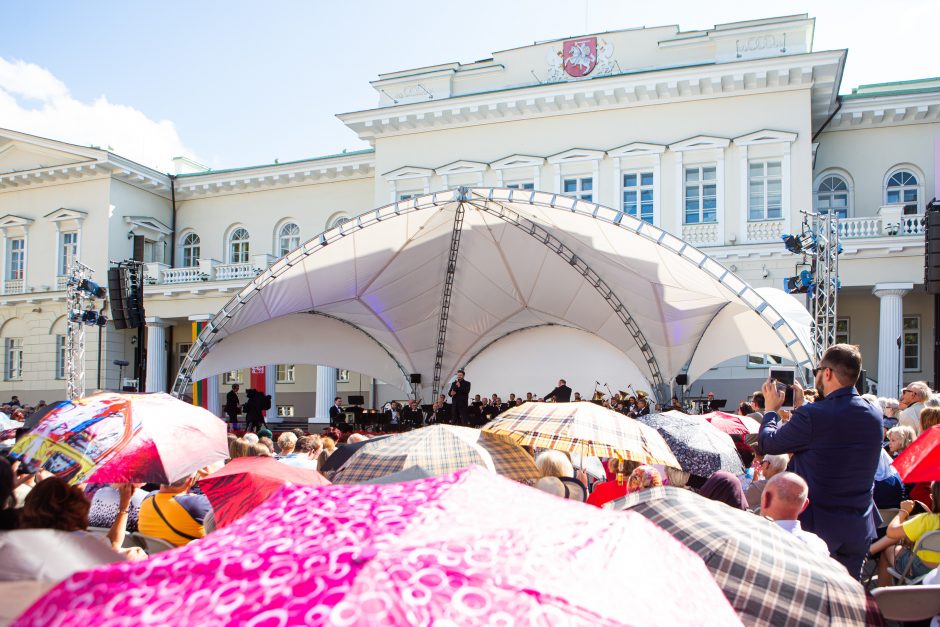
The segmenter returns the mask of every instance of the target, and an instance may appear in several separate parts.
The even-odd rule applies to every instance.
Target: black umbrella
[[[54,402],[32,412],[24,421],[24,427],[31,430],[35,428],[44,417],[50,412],[70,402],[68,399]]]
[[[381,435],[359,442],[351,444],[344,444],[336,448],[319,470],[321,473],[339,470],[339,469],[354,453],[367,444],[389,437],[389,435]]]

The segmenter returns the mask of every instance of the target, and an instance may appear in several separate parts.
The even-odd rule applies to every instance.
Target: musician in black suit
[[[566,381],[564,379],[560,379],[557,387],[550,392],[544,398],[545,401],[549,401],[549,399],[554,399],[555,402],[570,402],[572,392],[571,388],[566,385]]]
[[[422,426],[424,422],[424,415],[416,400],[413,399],[409,401],[409,405],[402,410],[402,418],[404,426],[413,428]]]
[[[224,408],[224,412],[229,418],[230,422],[237,423],[237,419],[241,411],[241,404],[238,397],[239,385],[234,383],[226,396],[226,402]]]
[[[331,426],[336,426],[338,423],[346,423],[345,412],[341,404],[341,397],[335,397],[333,406],[330,407],[329,414],[330,422]]]
[[[468,405],[471,386],[470,382],[465,379],[465,373],[463,369],[457,371],[456,379],[450,385],[449,395],[452,399],[453,413],[453,419],[456,425],[468,425]]]

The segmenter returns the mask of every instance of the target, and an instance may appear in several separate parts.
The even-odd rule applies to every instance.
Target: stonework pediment
[[[10,141],[0,147],[0,174],[32,170],[73,164],[90,161],[87,157],[72,153],[34,146],[26,145],[19,142]]]

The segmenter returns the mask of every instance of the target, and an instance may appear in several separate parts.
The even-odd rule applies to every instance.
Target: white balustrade
[[[206,281],[210,278],[202,270],[199,266],[194,267],[174,268],[164,269],[162,274],[163,276],[163,284],[171,284],[188,283]]]
[[[20,294],[25,292],[25,283],[23,279],[16,280],[8,280],[4,281],[4,294]]]
[[[863,217],[839,219],[838,224],[840,237],[846,239],[872,237],[877,237],[882,235],[882,218],[877,216]]]
[[[696,246],[701,246],[720,245],[719,234],[719,225],[716,223],[708,223],[706,224],[687,224],[682,226],[682,238],[686,241]]]
[[[245,279],[254,278],[258,272],[252,263],[237,263],[233,264],[220,264],[215,267],[215,276],[216,280],[224,280]]]
[[[922,214],[917,214],[915,215],[905,215],[901,217],[900,228],[898,234],[901,235],[922,235],[924,232],[924,224],[925,216]]]
[[[56,276],[56,290],[65,290],[67,286],[68,276]]]
[[[784,225],[784,220],[763,220],[759,221],[751,221],[747,223],[746,234],[748,242],[763,242],[780,241],[783,233]]]

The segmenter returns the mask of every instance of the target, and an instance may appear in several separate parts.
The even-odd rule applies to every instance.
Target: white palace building
[[[359,214],[394,201],[461,186],[534,189],[591,200],[645,220],[697,246],[754,286],[778,286],[797,273],[798,257],[785,251],[780,235],[800,231],[802,209],[838,212],[842,242],[837,339],[861,345],[868,376],[882,395],[896,396],[899,381],[932,380],[933,299],[924,293],[924,211],[940,184],[940,78],[861,86],[839,96],[847,50],[813,51],[814,19],[801,15],[719,25],[709,30],[682,32],[675,26],[621,30],[523,46],[471,63],[457,62],[382,74],[374,82],[376,107],[337,116],[372,148],[292,162],[213,171],[179,158],[177,174],[163,174],[110,152],[0,129],[0,231],[3,254],[0,311],[3,363],[0,398],[16,394],[26,402],[64,398],[65,273],[72,257],[91,267],[104,285],[109,261],[137,256],[146,263],[147,391],[169,390],[193,339],[193,323],[209,319],[250,280],[299,244]],[[333,396],[364,395],[367,405],[402,395],[338,364],[266,364],[266,383],[281,416],[313,416],[331,403]],[[86,375],[87,388],[120,386],[117,360],[134,360],[137,333],[114,330],[110,324],[101,331],[87,330]],[[735,403],[755,389],[775,355],[744,355],[709,371],[690,388],[711,390]],[[249,383],[249,371],[233,371],[208,380],[209,406],[217,412],[230,382]],[[539,389],[473,389],[480,393],[545,393],[560,374],[548,374]],[[629,381],[610,382],[621,390]]]

